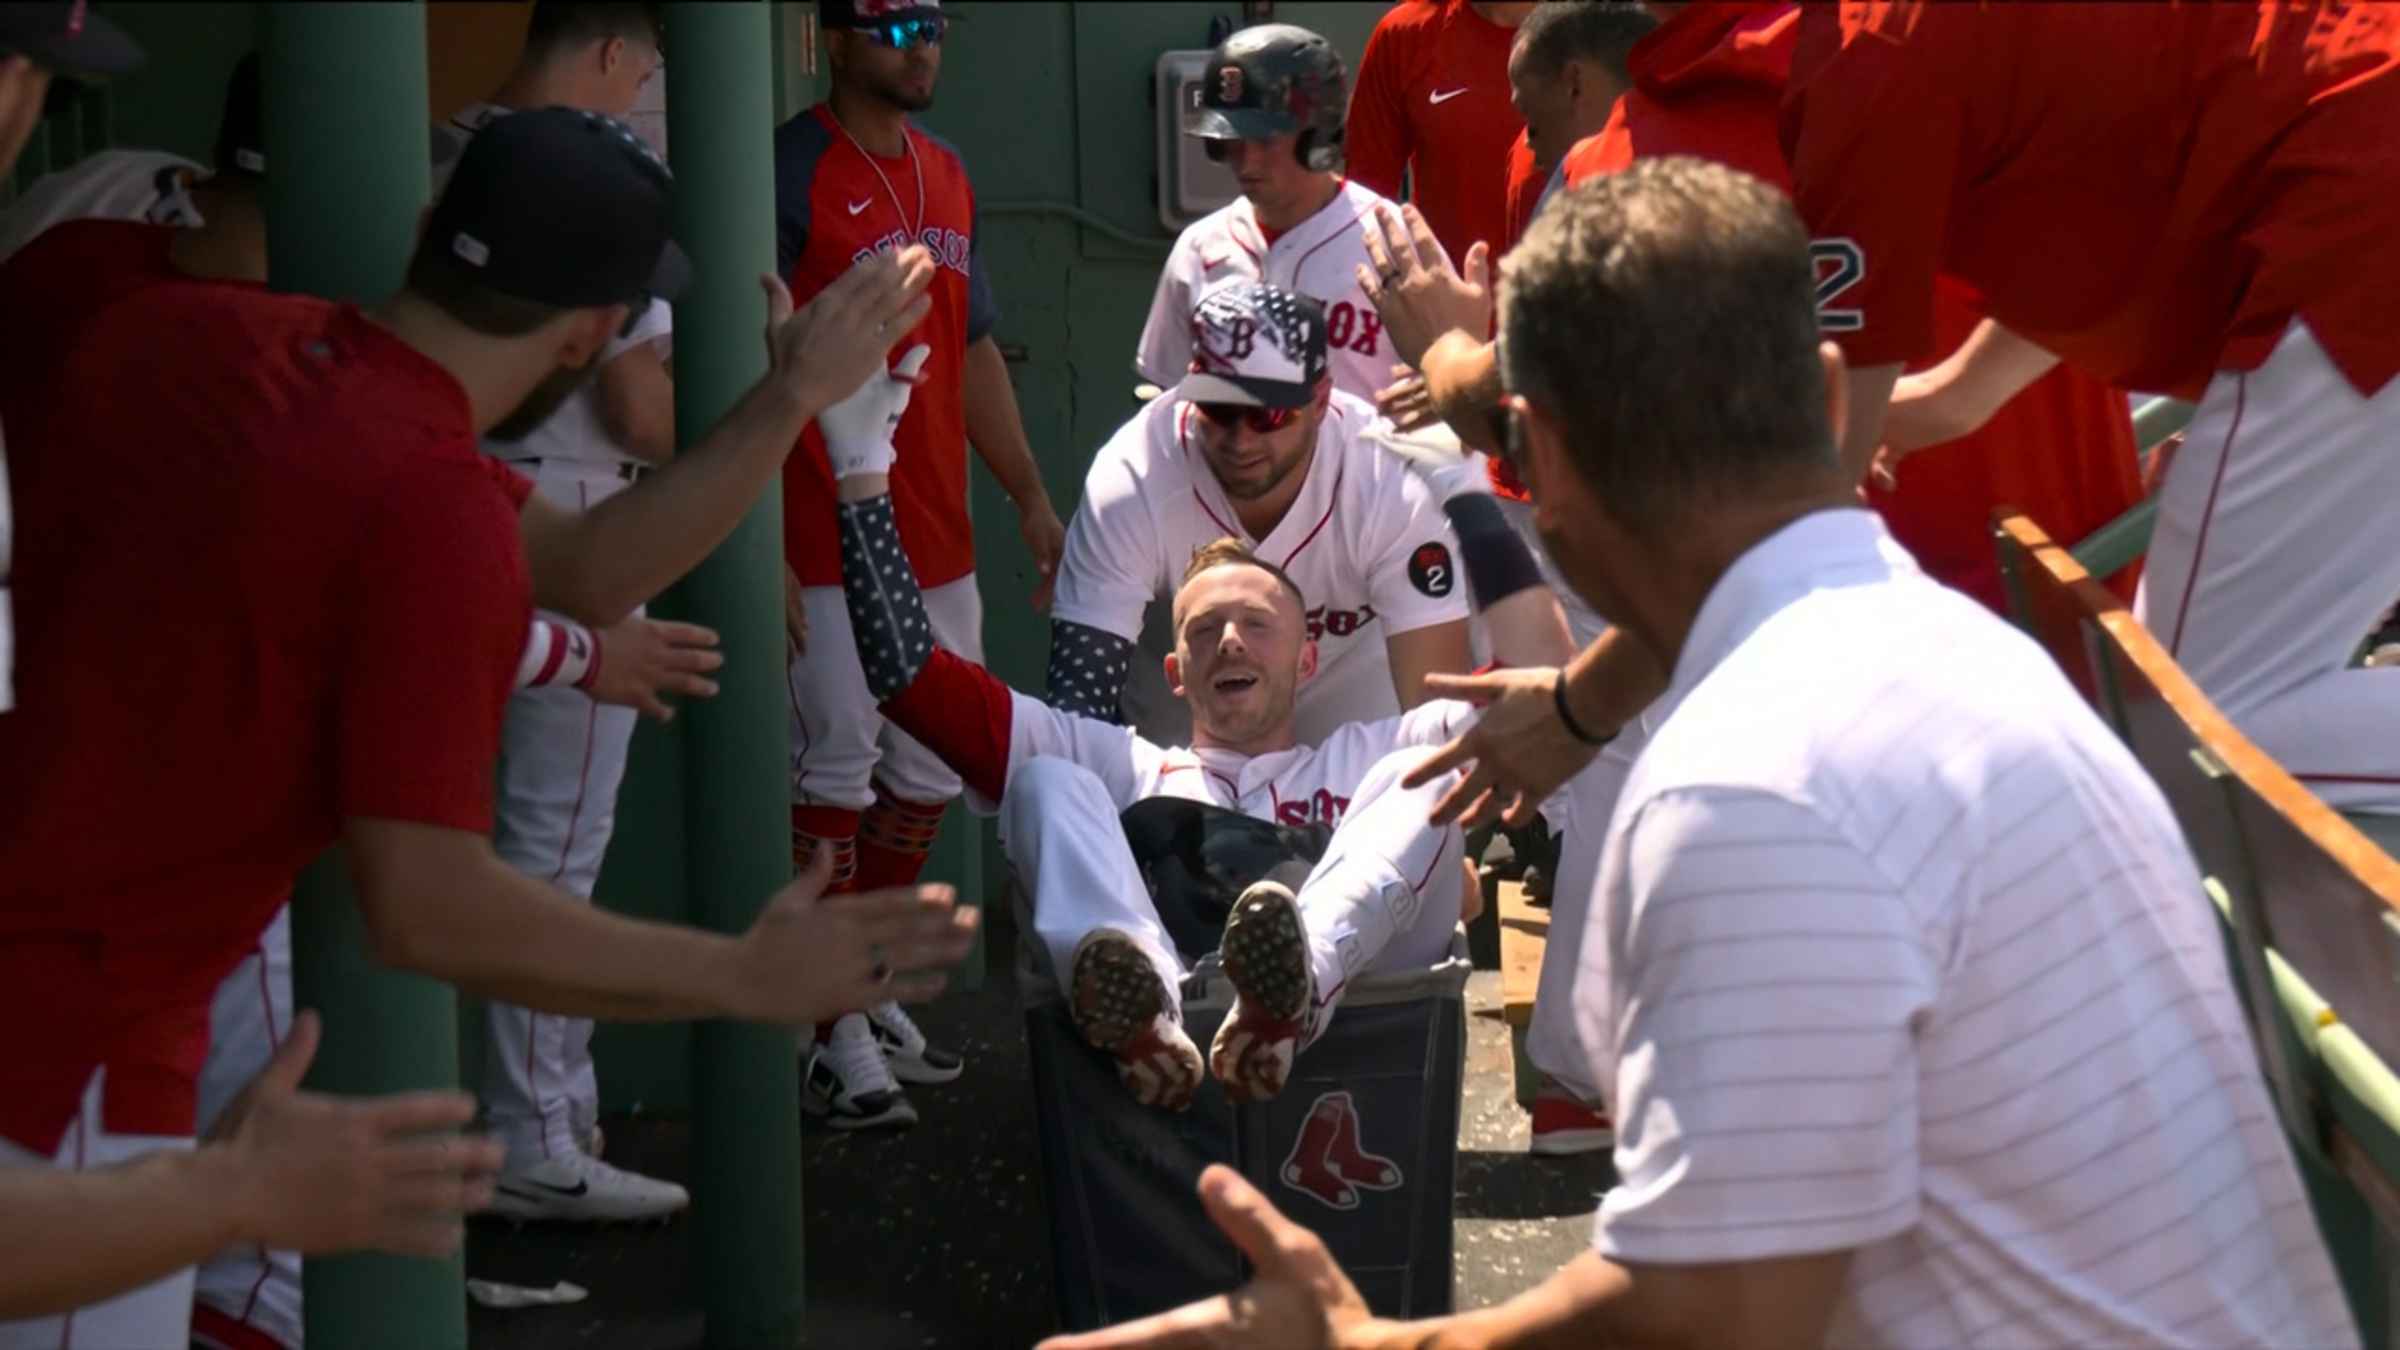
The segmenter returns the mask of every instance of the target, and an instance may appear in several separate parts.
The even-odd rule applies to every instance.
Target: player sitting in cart
[[[966,783],[972,807],[1001,815],[1002,844],[1033,898],[1034,926],[1082,1036],[1115,1058],[1120,1077],[1139,1102],[1182,1109],[1200,1084],[1203,1059],[1180,1025],[1179,983],[1185,971],[1118,821],[1126,807],[1155,796],[1205,802],[1286,826],[1330,825],[1330,844],[1296,891],[1275,879],[1254,882],[1231,908],[1221,936],[1222,969],[1237,995],[1213,1042],[1207,1065],[1232,1102],[1262,1101],[1283,1089],[1296,1054],[1322,1033],[1348,982],[1375,969],[1425,968],[1446,954],[1462,903],[1461,835],[1427,821],[1450,776],[1407,790],[1400,779],[1474,715],[1467,703],[1434,701],[1399,716],[1342,726],[1312,748],[1294,739],[1296,694],[1317,668],[1304,597],[1286,573],[1228,538],[1198,550],[1175,597],[1167,682],[1190,706],[1195,733],[1190,748],[1159,747],[1123,727],[1057,710],[935,644],[896,527],[888,489],[890,438],[916,366],[913,357],[820,420],[838,487],[844,587],[866,681],[886,717],[938,753]],[[1443,499],[1473,593],[1504,664],[1558,665],[1570,654],[1564,618],[1523,543],[1485,491],[1482,469],[1448,449],[1391,441]],[[1251,409],[1306,406],[1321,390],[1274,375],[1324,367],[1289,347],[1323,340],[1321,325],[1275,322],[1262,312],[1237,323],[1195,325],[1206,369],[1245,377],[1202,381],[1208,400],[1247,404],[1196,421],[1229,429]]]

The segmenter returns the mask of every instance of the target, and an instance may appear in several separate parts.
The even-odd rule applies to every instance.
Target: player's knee
[[[1105,784],[1089,769],[1064,758],[1033,757],[1012,771],[1002,806],[1004,816],[1030,821],[1035,812],[1046,815],[1051,811],[1097,801],[1106,810],[1109,799]]]

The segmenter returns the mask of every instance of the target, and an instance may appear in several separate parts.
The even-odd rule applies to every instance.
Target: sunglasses
[[[858,26],[855,30],[877,44],[896,50],[909,50],[920,46],[937,45],[943,41],[947,24],[946,16],[931,15],[884,21]]]
[[[1298,418],[1302,410],[1298,408],[1269,408],[1229,404],[1195,403],[1192,407],[1202,419],[1221,429],[1229,429],[1238,424],[1247,426],[1252,432],[1263,435],[1277,432],[1290,425]]]

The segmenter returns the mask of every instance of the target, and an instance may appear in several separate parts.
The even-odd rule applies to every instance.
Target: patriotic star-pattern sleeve
[[[1049,700],[1058,709],[1112,723],[1121,723],[1121,697],[1128,678],[1134,644],[1130,639],[1070,620],[1054,620],[1046,683]]]

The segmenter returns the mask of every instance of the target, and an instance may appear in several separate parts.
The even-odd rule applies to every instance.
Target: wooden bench
[[[2029,521],[2013,516],[1995,522],[1996,542],[2021,624],[2074,674],[2158,784],[2192,847],[2225,926],[2231,962],[2265,1074],[2368,1343],[2390,1345],[2400,1292],[2400,1078],[2387,1067],[2400,1061],[2400,862],[2298,783],[2229,723],[2130,612]]]
[[[1522,884],[1504,881],[1497,884],[1497,908],[1500,931],[1500,965],[1503,1015],[1509,1029],[1514,1055],[1514,1091],[1520,1105],[1530,1110],[1539,1077],[1527,1054],[1526,1045],[1550,921],[1549,909],[1532,904]]]

